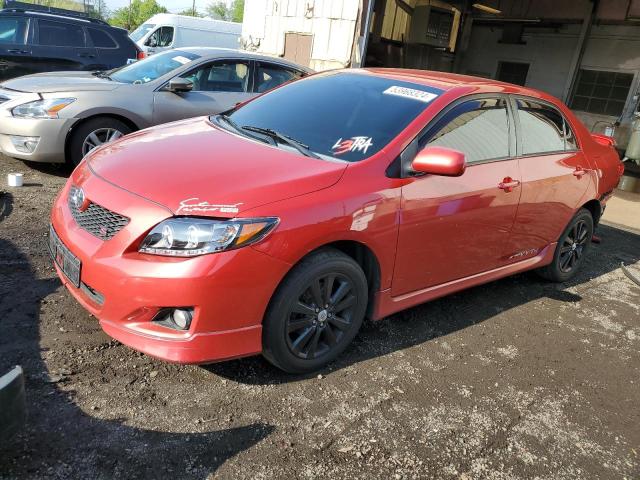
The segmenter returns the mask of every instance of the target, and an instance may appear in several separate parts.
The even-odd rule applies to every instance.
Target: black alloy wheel
[[[594,229],[594,221],[591,212],[582,207],[571,220],[560,237],[557,244],[552,262],[548,265],[537,270],[537,273],[544,278],[552,281],[561,282],[567,281],[575,275],[584,261],[585,255],[590,248]]]
[[[559,261],[559,269],[563,272],[568,273],[578,266],[582,259],[586,247],[590,239],[589,234],[590,229],[585,220],[580,220],[574,223],[572,228],[564,238],[560,246]]]
[[[306,287],[297,300],[291,304],[287,322],[287,343],[292,352],[298,357],[304,359],[314,359],[324,355],[344,338],[344,334],[352,327],[352,319],[357,304],[352,283],[346,276],[332,273],[317,276]]]
[[[304,373],[319,369],[339,356],[349,345],[359,330],[365,315],[368,301],[368,288],[367,279],[362,269],[355,260],[342,252],[332,248],[323,248],[304,258],[292,269],[279,286],[270,302],[263,324],[263,354],[267,360],[281,369],[290,373]]]

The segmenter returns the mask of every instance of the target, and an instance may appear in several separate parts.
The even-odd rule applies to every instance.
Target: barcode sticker
[[[388,88],[382,93],[386,94],[409,98],[420,101],[425,103],[429,103],[438,96],[436,94],[406,87],[396,86],[392,86]]]

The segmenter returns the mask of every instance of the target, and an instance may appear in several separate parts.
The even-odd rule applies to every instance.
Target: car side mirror
[[[466,166],[465,154],[456,150],[443,147],[433,146],[425,148],[419,152],[413,160],[411,167],[414,173],[439,175],[444,176],[451,176],[453,177],[460,176],[465,172]]]
[[[178,77],[170,80],[168,85],[167,90],[174,93],[179,93],[188,92],[192,90],[194,85],[192,81],[182,78]]]

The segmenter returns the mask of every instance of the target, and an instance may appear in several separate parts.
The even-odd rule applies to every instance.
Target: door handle
[[[95,55],[93,54],[85,54],[82,53],[78,54],[78,57],[83,58],[95,58]]]
[[[573,171],[573,175],[579,179],[590,171],[590,169],[585,169],[580,166],[577,166],[575,170]]]
[[[31,53],[27,50],[15,49],[8,49],[7,52],[13,54],[26,54]]]
[[[498,184],[498,188],[499,188],[503,190],[507,193],[511,192],[514,188],[519,186],[520,185],[520,181],[512,179],[511,177],[507,177],[503,179],[503,181]]]

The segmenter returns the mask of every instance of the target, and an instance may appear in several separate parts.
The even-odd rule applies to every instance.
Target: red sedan
[[[93,151],[74,172],[53,206],[50,246],[60,278],[80,303],[98,318],[104,331],[124,344],[158,358],[181,363],[204,363],[261,353],[275,365],[289,372],[313,371],[336,358],[355,337],[364,318],[378,319],[437,297],[533,268],[552,281],[564,281],[576,274],[588,252],[593,232],[623,169],[610,138],[591,135],[562,102],[540,92],[490,80],[424,71],[371,69],[327,72],[278,88],[223,115],[188,120],[140,131]]]

